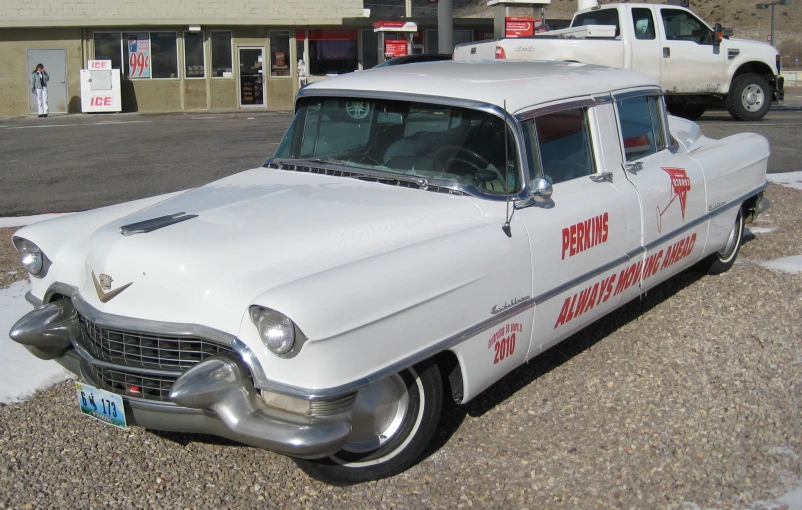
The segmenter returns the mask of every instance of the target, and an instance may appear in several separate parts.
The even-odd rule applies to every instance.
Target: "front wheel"
[[[715,275],[723,273],[729,270],[732,266],[739,252],[744,230],[744,219],[741,208],[730,232],[726,244],[720,250],[712,254],[702,261],[702,268],[709,274]]]
[[[736,77],[733,81],[726,99],[727,109],[731,116],[737,120],[752,121],[760,120],[768,113],[772,99],[772,90],[766,79],[757,74],[749,73]]]
[[[311,477],[332,485],[349,485],[389,477],[404,471],[418,459],[430,441],[437,426],[442,406],[443,388],[440,372],[434,360],[429,360],[360,389],[354,405],[351,434],[340,452],[328,458],[312,460],[294,459],[297,465]]]

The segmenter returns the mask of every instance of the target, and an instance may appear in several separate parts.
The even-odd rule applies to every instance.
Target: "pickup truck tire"
[[[744,228],[744,219],[743,210],[740,209],[737,216],[724,247],[720,250],[712,254],[701,262],[701,269],[712,275],[722,274],[730,269],[734,263],[739,251],[742,240]]]
[[[706,105],[686,104],[669,104],[667,107],[669,112],[673,115],[679,117],[689,120],[696,120],[701,117],[708,107]]]
[[[771,106],[772,90],[766,79],[759,75],[751,73],[747,73],[736,77],[733,81],[726,99],[726,107],[731,116],[736,120],[749,121],[761,120],[766,114]]]
[[[379,381],[361,390],[354,405],[352,432],[341,451],[328,458],[311,460],[294,459],[295,463],[311,477],[329,484],[343,486],[390,477],[407,469],[419,458],[430,441],[437,427],[443,403],[443,383],[437,363],[431,359]]]

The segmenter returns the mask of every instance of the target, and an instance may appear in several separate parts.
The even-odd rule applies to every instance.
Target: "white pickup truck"
[[[668,107],[671,113],[693,120],[701,116],[708,107],[724,105],[734,119],[751,121],[763,119],[773,101],[783,101],[783,79],[780,75],[780,56],[775,48],[759,42],[728,38],[718,23],[712,28],[688,9],[677,6],[650,4],[616,3],[578,11],[574,16],[570,28],[548,32],[533,37],[468,43],[457,46],[454,52],[454,60],[516,59],[572,61],[630,69],[647,74],[659,82],[667,95]]]

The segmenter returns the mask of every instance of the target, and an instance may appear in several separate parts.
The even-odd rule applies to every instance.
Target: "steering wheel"
[[[436,170],[452,173],[458,173],[445,169],[455,162],[465,163],[474,170],[474,174],[491,166],[488,160],[474,151],[463,146],[451,145],[446,145],[436,150],[433,156],[433,162]],[[467,158],[459,157],[460,153],[469,157]],[[469,172],[462,172],[466,174]]]

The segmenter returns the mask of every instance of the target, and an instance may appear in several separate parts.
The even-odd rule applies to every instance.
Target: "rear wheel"
[[[720,250],[712,254],[702,261],[702,268],[709,274],[715,275],[723,273],[729,270],[733,265],[739,251],[744,229],[744,217],[741,209],[738,214],[730,232],[726,244]]]
[[[696,120],[701,117],[706,110],[708,106],[700,104],[669,104],[667,108],[670,114],[689,120]]]
[[[352,432],[341,451],[331,457],[316,460],[294,459],[297,465],[310,476],[326,483],[334,485],[349,485],[389,477],[404,471],[418,459],[431,439],[438,423],[442,404],[442,381],[437,364],[430,360],[381,380],[359,391],[353,410]]]
[[[733,81],[726,99],[727,109],[731,116],[737,120],[752,121],[761,120],[766,114],[771,106],[772,92],[770,85],[762,76],[751,73],[737,76]]]

